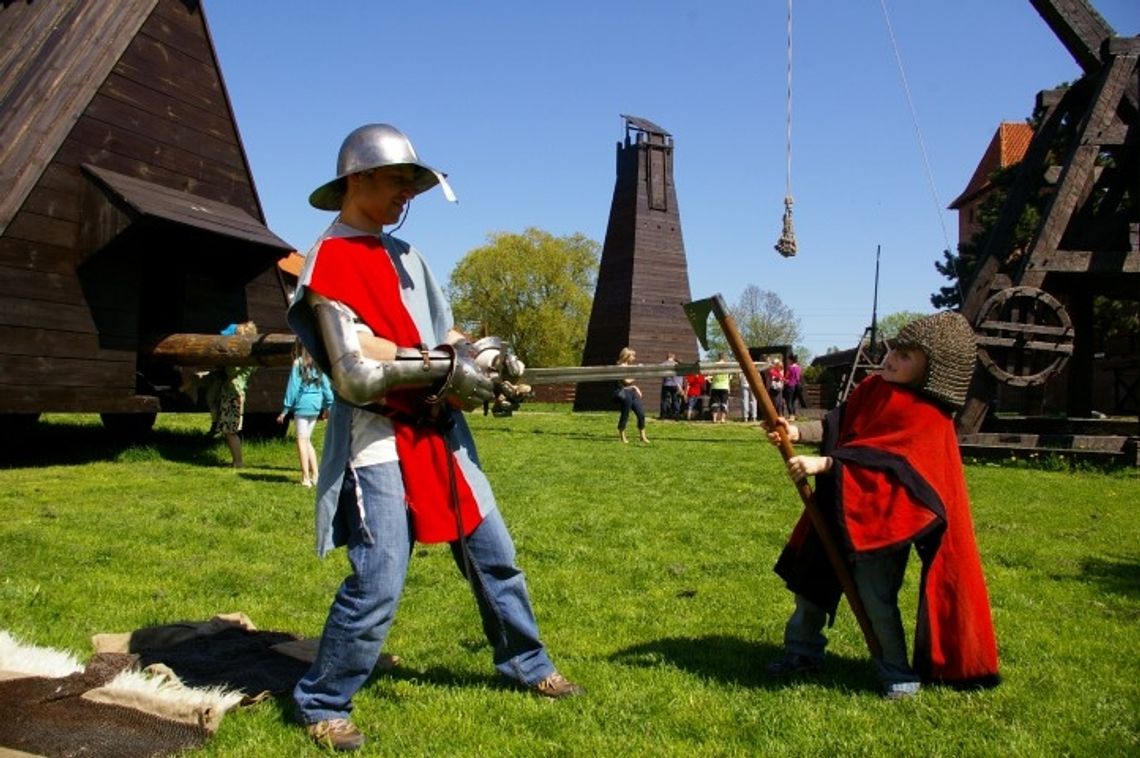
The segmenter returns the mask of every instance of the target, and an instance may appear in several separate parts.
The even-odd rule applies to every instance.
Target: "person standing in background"
[[[774,356],[771,360],[771,365],[768,378],[769,383],[768,388],[769,395],[776,410],[779,416],[785,416],[784,388],[785,384],[785,376],[783,364],[780,358]]]
[[[294,419],[298,454],[301,470],[301,486],[312,487],[317,483],[318,457],[312,441],[312,433],[318,420],[327,417],[333,403],[333,395],[328,378],[317,366],[308,352],[298,340],[294,348],[295,356],[283,401],[283,408],[277,419],[278,423],[286,423],[291,414]]]
[[[802,370],[795,354],[790,354],[789,363],[785,372],[785,383],[784,392],[786,413],[789,420],[794,420],[796,415],[798,401],[801,407],[803,405],[802,382]]]
[[[683,382],[682,377],[674,376],[663,377],[661,390],[660,409],[660,419],[671,419],[679,417],[681,404],[681,389]],[[668,352],[665,360],[661,365],[673,367],[677,365],[675,352]]]
[[[628,443],[628,439],[625,431],[631,409],[636,417],[640,441],[647,444],[649,443],[645,430],[646,423],[642,400],[642,391],[635,385],[635,380],[631,377],[619,381],[614,393],[614,398],[620,405],[620,412],[618,424],[619,437],[622,443]],[[619,351],[618,365],[633,365],[636,361],[636,352],[628,346]]]
[[[728,404],[730,391],[731,375],[727,373],[713,373],[709,379],[710,391],[710,408],[713,423],[725,423],[727,420]],[[717,364],[725,364],[725,354],[720,353],[717,360]]]
[[[242,468],[244,464],[240,434],[243,426],[244,404],[249,379],[255,370],[254,366],[227,366],[213,371],[208,378],[215,386],[207,389],[207,397],[211,407],[211,415],[215,418],[218,432],[223,435],[231,455],[233,468]],[[252,336],[257,334],[257,326],[252,320],[226,328],[221,334],[229,336]]]
[[[708,380],[702,375],[698,373],[685,376],[683,387],[683,392],[686,404],[686,419],[691,421],[694,417],[699,418],[703,410],[702,405],[702,397]]]
[[[740,385],[742,404],[742,420],[746,422],[752,422],[758,418],[757,402],[746,375],[742,373],[740,376]]]

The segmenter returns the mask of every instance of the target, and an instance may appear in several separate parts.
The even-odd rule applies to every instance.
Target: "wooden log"
[[[291,334],[261,334],[249,336],[231,336],[182,333],[167,335],[144,351],[147,357],[158,361],[181,366],[287,366],[291,364],[295,336]]]
[[[158,397],[134,395],[134,385],[127,387],[110,387],[104,386],[80,388],[65,386],[45,386],[41,383],[34,385],[7,385],[4,396],[0,401],[0,414],[39,413],[150,413],[160,411],[160,402]]]
[[[977,344],[987,347],[995,347],[1016,349],[1024,353],[1032,351],[1043,353],[1073,354],[1073,344],[1038,341],[1026,341],[1022,339],[982,335],[977,338]]]
[[[986,319],[975,326],[977,331],[989,334],[1011,332],[1026,335],[1039,335],[1047,337],[1064,338],[1071,338],[1073,333],[1073,327],[1064,325],[1057,326],[1005,321],[1001,321],[994,319]]]
[[[1091,192],[1095,163],[1101,152],[1101,132],[1112,127],[1124,92],[1135,79],[1136,59],[1127,57],[1116,58],[1107,68],[1101,71],[1093,82],[1095,91],[1084,113],[1079,114],[1082,120],[1077,145],[1068,156],[1061,173],[1058,188],[1049,203],[1048,210],[1026,260],[1029,269],[1036,268],[1040,259],[1053,253],[1058,249],[1062,236],[1068,228],[1074,213]]]
[[[1102,48],[1104,42],[1115,35],[1113,28],[1097,13],[1090,3],[1080,0],[1029,0],[1032,5],[1077,62],[1086,73],[1094,70],[1103,63]]]

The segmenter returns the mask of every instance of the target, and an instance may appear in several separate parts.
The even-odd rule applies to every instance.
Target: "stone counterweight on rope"
[[[797,246],[793,222],[793,213],[792,209],[794,201],[790,195],[785,198],[785,209],[783,219],[783,227],[781,235],[778,241],[775,245],[775,250],[785,257],[791,257],[797,254]]]

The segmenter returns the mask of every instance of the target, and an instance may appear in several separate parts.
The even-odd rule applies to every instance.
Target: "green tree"
[[[776,345],[794,345],[803,339],[801,323],[790,307],[785,304],[775,292],[760,289],[751,283],[744,290],[735,304],[727,307],[736,324],[746,345],[753,347]],[[709,353],[715,355],[720,352],[730,353],[727,342],[718,324],[710,320],[709,331]]]
[[[510,343],[523,361],[530,366],[577,365],[581,362],[600,254],[600,244],[578,233],[559,238],[538,228],[528,228],[523,233],[497,232],[488,234],[487,244],[468,252],[453,271],[446,289],[458,324],[474,337],[496,335]]]
[[[1097,350],[1106,350],[1109,343],[1116,342],[1123,344],[1140,332],[1140,302],[1133,300],[1121,300],[1099,295],[1094,298],[1094,333],[1098,335]]]
[[[1016,171],[1017,165],[993,172],[989,179],[993,186],[978,208],[979,230],[971,239],[959,243],[957,255],[944,249],[942,259],[934,264],[939,273],[950,282],[930,297],[931,304],[938,309],[957,309],[962,305],[961,292],[972,280],[1000,214]],[[1003,254],[1003,262],[1008,265],[1020,258],[1026,251],[1040,224],[1044,198],[1035,194],[1030,202],[1024,207],[1014,229],[1013,236],[1008,249]]]
[[[903,327],[910,322],[930,314],[909,311],[899,311],[885,316],[877,321],[877,338],[889,340],[895,338]]]

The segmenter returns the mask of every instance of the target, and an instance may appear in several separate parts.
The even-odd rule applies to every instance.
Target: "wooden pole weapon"
[[[757,400],[764,420],[770,428],[779,430],[781,440],[779,448],[785,462],[796,454],[784,428],[778,424],[779,416],[765,388],[765,384],[721,295],[717,294],[713,297],[684,304],[684,310],[703,347],[707,350],[707,322],[710,311],[714,314],[731,349]],[[847,564],[837,545],[830,525],[816,504],[813,491],[806,478],[795,482],[795,486],[814,528],[822,543],[836,576],[856,618],[872,656],[881,658],[882,650],[860,597]]]

